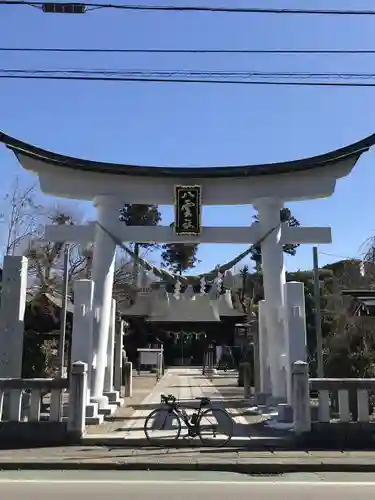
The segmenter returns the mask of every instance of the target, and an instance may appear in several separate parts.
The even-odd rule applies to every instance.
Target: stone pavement
[[[292,428],[292,424],[285,424],[277,421],[277,406],[258,406],[255,402],[253,397],[247,400],[244,399],[244,388],[237,385],[237,372],[231,370],[227,372],[220,372],[211,381],[215,388],[217,388],[224,400],[228,401],[231,407],[236,408],[238,413],[244,417],[251,426],[250,433],[253,439],[259,439],[263,438],[268,439],[272,437],[277,438],[285,438],[290,437],[290,432]]]
[[[95,445],[99,444],[111,446],[116,445],[140,446],[148,444],[143,430],[146,417],[156,408],[160,407],[160,394],[173,394],[190,415],[199,405],[198,397],[209,397],[212,401],[213,407],[223,407],[228,411],[232,418],[234,425],[234,431],[231,444],[238,446],[250,445],[251,441],[259,439],[274,441],[282,438],[272,433],[264,433],[260,435],[259,431],[253,429],[251,424],[259,423],[265,419],[256,414],[251,414],[246,410],[251,404],[243,399],[243,389],[236,386],[236,373],[224,373],[216,375],[212,381],[201,374],[201,370],[197,368],[186,368],[182,367],[168,369],[163,377],[150,393],[138,405],[132,403],[133,413],[130,417],[129,412],[125,415],[115,414],[116,424],[109,431],[98,425],[94,434],[91,429],[83,441],[86,445]],[[201,445],[199,439],[193,440],[180,439],[175,444],[179,446],[187,446],[193,444]],[[181,436],[186,435],[184,427]]]
[[[135,370],[133,372],[133,386],[132,397],[125,398],[121,395],[124,399],[124,405],[119,408],[114,415],[107,416],[105,422],[99,425],[90,425],[86,427],[86,431],[87,435],[98,434],[104,434],[114,432],[132,416],[136,408],[154,389],[157,383],[156,376],[155,374],[147,372],[142,372],[139,376]]]
[[[303,451],[248,451],[234,447],[222,449],[218,448],[184,448],[180,449],[160,448],[121,448],[109,449],[105,447],[91,446],[66,447],[12,450],[0,450],[0,470],[126,470],[203,470],[240,472],[249,474],[268,475],[292,472],[375,472],[375,452]]]

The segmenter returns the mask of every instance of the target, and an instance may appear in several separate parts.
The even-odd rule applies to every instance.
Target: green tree
[[[241,277],[241,283],[240,296],[241,304],[244,302],[246,294],[249,290],[248,291],[249,277],[249,267],[246,263],[240,270],[239,273]]]
[[[155,226],[159,224],[161,220],[161,214],[159,210],[157,205],[130,204],[126,204],[121,208],[119,216],[119,220],[123,222],[129,226]],[[133,242],[140,247],[151,247],[156,245],[152,243],[141,243]]]
[[[286,274],[287,281],[295,281],[304,283],[305,307],[308,356],[311,376],[316,376],[317,364],[316,345],[316,326],[315,309],[314,288],[313,271],[297,271]],[[331,301],[332,295],[331,291],[332,285],[332,271],[322,268],[319,273],[321,284],[320,290],[321,294],[322,334],[323,340],[329,336],[335,327],[336,321],[336,316],[331,307]]]
[[[181,275],[186,270],[194,268],[197,263],[199,262],[196,255],[198,250],[198,244],[192,244],[173,243],[169,244],[164,244],[162,247],[161,260],[162,258],[162,265],[177,273]]]
[[[119,220],[130,226],[157,226],[161,220],[161,214],[157,205],[130,204],[126,204],[120,209]],[[134,256],[133,268],[134,280],[136,282],[138,277],[139,267],[137,258],[139,258],[140,248],[147,248],[149,249],[154,248],[158,245],[151,243],[146,243],[132,242],[133,246]]]
[[[336,328],[333,329],[331,334],[325,339],[325,376],[335,378],[373,378],[375,375],[375,337],[374,335],[375,317],[352,317],[344,315],[336,322]],[[349,405],[353,420],[357,420],[357,397],[356,390],[349,390]],[[369,411],[373,413],[374,399],[371,396]],[[334,407],[338,408],[337,394],[333,394]]]
[[[280,222],[285,223],[290,227],[296,227],[301,226],[299,222],[292,214],[290,208],[285,207],[280,210]],[[262,261],[261,254],[261,244],[253,244],[251,252],[251,259],[255,262],[255,266],[258,271],[260,270]],[[296,255],[296,250],[299,245],[291,244],[284,244],[283,247],[284,252],[290,255]],[[257,213],[254,217],[255,222],[259,223],[259,217]]]

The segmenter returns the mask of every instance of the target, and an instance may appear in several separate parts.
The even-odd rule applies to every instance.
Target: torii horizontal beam
[[[200,236],[180,236],[175,234],[173,228],[166,226],[127,226],[120,222],[112,224],[107,229],[119,239],[124,242],[151,243],[210,243],[233,244],[254,244],[262,238],[259,225],[255,223],[248,227],[203,227]],[[45,240],[53,242],[69,242],[83,244],[92,243],[95,239],[95,223],[90,223],[86,225],[46,225],[45,230]],[[282,224],[281,244],[327,244],[332,242],[331,227],[292,227]]]

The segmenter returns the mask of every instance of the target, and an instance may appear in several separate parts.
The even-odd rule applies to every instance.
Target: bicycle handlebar
[[[168,404],[172,404],[176,403],[176,397],[171,394],[167,395],[163,394],[161,394],[161,403]]]
[[[161,394],[161,403],[164,404],[168,405],[173,406],[177,404],[177,399],[174,395],[170,394],[166,395],[165,394]],[[201,401],[200,402],[201,404],[201,408],[207,406],[211,404],[211,402],[210,398],[206,397],[198,397],[194,399]]]

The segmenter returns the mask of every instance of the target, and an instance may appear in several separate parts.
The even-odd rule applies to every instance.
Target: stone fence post
[[[78,361],[73,363],[71,372],[71,376],[69,392],[69,404],[68,429],[69,439],[74,442],[79,442],[85,433],[86,404],[87,386],[87,375],[88,367],[87,363]]]
[[[20,378],[22,373],[22,360],[24,333],[24,316],[26,304],[27,277],[28,269],[28,259],[24,257],[12,256],[4,256],[2,280],[2,287],[0,311],[0,378]]]
[[[162,352],[158,352],[160,353],[157,353],[157,359],[156,376],[156,380],[158,381],[161,379],[162,375],[162,364],[163,362],[162,355],[163,357]]]
[[[208,359],[207,352],[204,352],[203,355],[203,360],[202,371],[202,375],[205,375],[206,373],[206,369],[208,361]]]
[[[132,397],[132,383],[133,369],[132,362],[126,361],[125,361],[122,368],[123,372],[124,392],[124,397]]]
[[[121,322],[117,322],[115,328],[115,339],[114,362],[114,389],[121,393],[122,383],[122,377],[123,361],[127,361],[123,359],[123,349],[124,327],[125,323],[122,319]]]
[[[210,344],[204,356],[204,363],[203,367],[202,374],[209,377],[211,379],[214,373],[214,345]]]
[[[293,363],[292,374],[292,398],[294,431],[297,436],[311,431],[311,419],[310,400],[309,381],[308,364],[303,361],[297,361]]]
[[[244,370],[243,371],[244,391],[244,400],[252,398],[251,397],[251,363],[249,362],[244,362],[240,364],[240,369]]]

